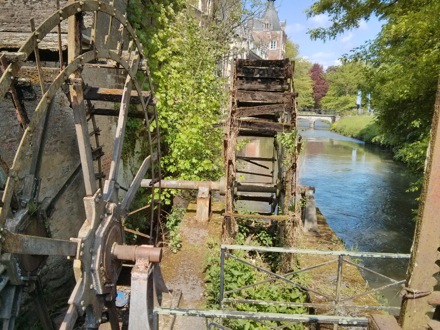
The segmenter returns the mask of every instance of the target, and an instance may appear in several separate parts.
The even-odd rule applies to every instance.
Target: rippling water
[[[367,145],[360,141],[342,136],[326,130],[307,130],[300,132],[305,142],[299,167],[300,171],[300,184],[314,186],[316,190],[315,196],[317,205],[326,218],[329,225],[344,242],[347,248],[361,251],[403,253],[410,253],[415,224],[413,211],[417,206],[415,193],[407,193],[412,177],[410,173],[401,164],[394,162],[388,153],[376,147]],[[365,265],[396,279],[404,279],[407,265],[407,261],[392,261],[386,259],[365,261]],[[372,287],[382,284],[382,280],[366,275]],[[389,293],[388,300],[396,300],[395,293]]]

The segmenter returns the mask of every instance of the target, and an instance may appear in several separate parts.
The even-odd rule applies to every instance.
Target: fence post
[[[220,270],[220,293],[219,297],[220,301],[220,308],[223,309],[224,288],[224,264],[225,254],[225,250],[222,246],[221,251]]]
[[[344,256],[343,255],[339,255],[338,258],[338,267],[336,292],[335,303],[336,307],[335,314],[338,315],[339,315],[339,309],[340,293],[342,282],[342,269],[344,258]],[[337,324],[336,327],[334,328],[337,328]]]

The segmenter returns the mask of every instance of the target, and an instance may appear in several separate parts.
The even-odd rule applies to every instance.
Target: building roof
[[[281,26],[277,11],[275,7],[275,0],[269,0],[265,11],[261,19],[267,23],[269,23],[272,31],[277,31],[281,30]]]

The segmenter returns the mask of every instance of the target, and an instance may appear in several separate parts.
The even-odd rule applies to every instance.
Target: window
[[[272,49],[276,49],[277,46],[277,42],[274,40],[273,39],[270,43],[270,44],[269,48]]]

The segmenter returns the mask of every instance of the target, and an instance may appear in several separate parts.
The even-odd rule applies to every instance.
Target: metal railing
[[[365,296],[375,294],[393,286],[398,286],[406,282],[403,280],[396,280],[364,266],[351,259],[377,258],[398,259],[409,259],[409,254],[378,253],[346,251],[326,251],[269,247],[230,245],[221,245],[220,276],[220,304],[222,308],[227,304],[235,303],[261,305],[283,306],[313,308],[316,310],[325,310],[326,314],[344,315],[344,310],[362,310],[366,311],[383,310],[398,312],[401,307],[389,306],[385,306],[378,303],[374,305],[363,305],[353,303],[353,300]],[[288,253],[298,255],[318,255],[322,256],[335,257],[331,260],[327,260],[318,264],[284,274],[277,274],[264,267],[260,266],[242,258],[238,257],[230,252],[236,250],[263,253]],[[312,302],[305,303],[299,302],[261,301],[257,300],[237,298],[237,295],[244,290],[275,281],[281,281],[287,284],[300,289],[319,298],[320,303]],[[266,275],[266,278],[258,282],[226,291],[225,288],[225,259],[232,258]],[[348,295],[344,287],[344,282],[343,269],[346,264],[356,268],[361,271],[368,272],[388,282],[388,283],[379,287],[370,289],[362,293],[356,292]],[[298,275],[325,267],[327,277],[330,264],[338,265],[335,267],[335,286],[333,295],[320,291],[314,287],[309,286],[296,279]],[[234,298],[228,298],[231,294],[235,294]],[[327,287],[331,283],[326,283]],[[373,301],[378,301],[373,297]]]
[[[347,304],[360,297],[377,293],[387,288],[403,284],[405,280],[396,280],[359,264],[356,260],[368,258],[409,259],[409,254],[378,253],[346,251],[326,251],[272,247],[233,245],[222,245],[220,260],[220,302],[221,310],[210,310],[175,308],[155,308],[153,314],[154,325],[152,329],[159,329],[159,315],[171,315],[181,317],[197,317],[205,319],[206,329],[215,329],[230,330],[221,320],[230,319],[235,319],[253,321],[269,329],[285,329],[296,324],[307,324],[313,326],[320,324],[328,324],[357,327],[368,327],[369,321],[368,315],[355,315],[354,310],[361,310],[365,314],[378,310],[399,311],[400,307],[373,305],[357,305],[353,303]],[[233,250],[260,253],[286,253],[305,256],[312,255],[333,258],[318,264],[284,274],[278,274],[256,263],[234,255]],[[237,298],[237,294],[247,289],[256,288],[260,285],[269,283],[271,284],[277,281],[281,281],[287,285],[298,288],[303,291],[321,298],[319,303],[315,302],[267,301]],[[362,292],[349,295],[344,291],[344,278],[343,274],[344,266],[354,267],[365,272],[369,272],[389,282],[385,285]],[[265,278],[254,283],[232,289],[226,291],[225,275],[228,257],[235,260],[267,276]],[[322,269],[322,273],[328,274],[328,270],[331,265],[336,269],[334,295],[328,294],[308,285],[308,281],[298,281],[298,275]],[[307,314],[293,313],[278,313],[254,312],[231,310],[234,303],[241,304],[295,307],[302,307],[308,310]],[[234,294],[234,298],[227,297]]]

